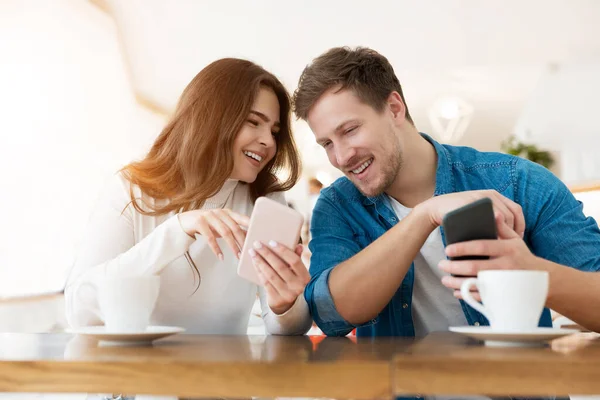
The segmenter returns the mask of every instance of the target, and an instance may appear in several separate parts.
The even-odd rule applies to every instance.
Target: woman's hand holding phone
[[[269,307],[276,314],[282,314],[292,307],[298,296],[303,294],[305,286],[309,282],[310,278],[309,272],[301,259],[303,248],[302,244],[297,245],[294,251],[272,240],[267,244],[256,241],[253,245],[253,249],[249,251],[252,257],[252,261],[258,277],[265,289],[267,293]]]
[[[302,215],[296,211],[284,205],[265,197],[256,200],[238,268],[238,275],[258,285],[265,287],[269,306],[275,314],[282,314],[291,308],[298,297],[303,294],[304,288],[310,279],[309,273],[301,258],[303,247],[299,243],[303,219]]]

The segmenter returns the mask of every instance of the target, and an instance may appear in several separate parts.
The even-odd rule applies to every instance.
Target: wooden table
[[[452,333],[432,334],[419,341],[400,338],[382,338],[357,340],[349,338],[326,338],[319,342],[317,338],[269,336],[212,336],[180,335],[158,341],[152,347],[106,347],[88,339],[66,334],[0,334],[0,392],[74,392],[148,394],[188,397],[318,397],[363,399],[410,395],[440,394],[537,395],[600,394],[600,341],[597,334],[581,334],[557,340],[546,348],[490,348]]]
[[[254,396],[267,397],[317,397],[365,399],[372,398],[390,398],[392,391],[390,375],[393,356],[414,342],[407,339],[387,339],[357,343],[349,338],[326,338],[315,346],[309,337],[180,335],[157,341],[150,347],[99,347],[95,341],[65,334],[0,334],[0,392],[55,392],[120,393],[166,395],[186,397],[219,397],[238,398]]]
[[[532,396],[555,395],[562,396],[570,394],[600,394],[600,342],[599,335],[594,333],[583,333],[562,338],[551,342],[550,346],[541,348],[491,348],[452,333],[440,333],[430,335],[409,348],[402,350],[394,357],[393,376],[394,393],[398,396],[410,394],[417,395],[511,395]]]

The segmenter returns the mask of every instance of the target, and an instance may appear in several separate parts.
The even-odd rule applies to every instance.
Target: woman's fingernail
[[[219,260],[224,261],[224,257],[223,254],[220,253],[218,256]]]
[[[251,257],[254,257],[252,258],[256,257],[256,251],[253,249],[249,249],[249,251],[248,251]]]
[[[255,249],[259,249],[262,248],[262,244],[258,241],[255,241],[253,244],[253,245]]]
[[[241,252],[238,252],[237,257],[239,260],[241,257]]]
[[[269,240],[269,245],[274,248],[277,247],[278,243],[275,241],[271,240],[270,242]]]

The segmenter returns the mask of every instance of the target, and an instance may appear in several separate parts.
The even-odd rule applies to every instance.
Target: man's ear
[[[399,93],[393,90],[388,97],[387,102],[393,119],[399,123],[403,123],[406,118],[406,107]]]

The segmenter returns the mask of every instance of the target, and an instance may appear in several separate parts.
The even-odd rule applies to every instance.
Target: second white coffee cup
[[[508,331],[525,331],[537,328],[547,298],[549,286],[549,274],[544,271],[518,270],[487,270],[478,272],[477,278],[469,278],[461,285],[461,294],[465,302],[485,316],[493,329]],[[483,305],[474,299],[470,291],[473,286],[477,287],[481,297]]]

